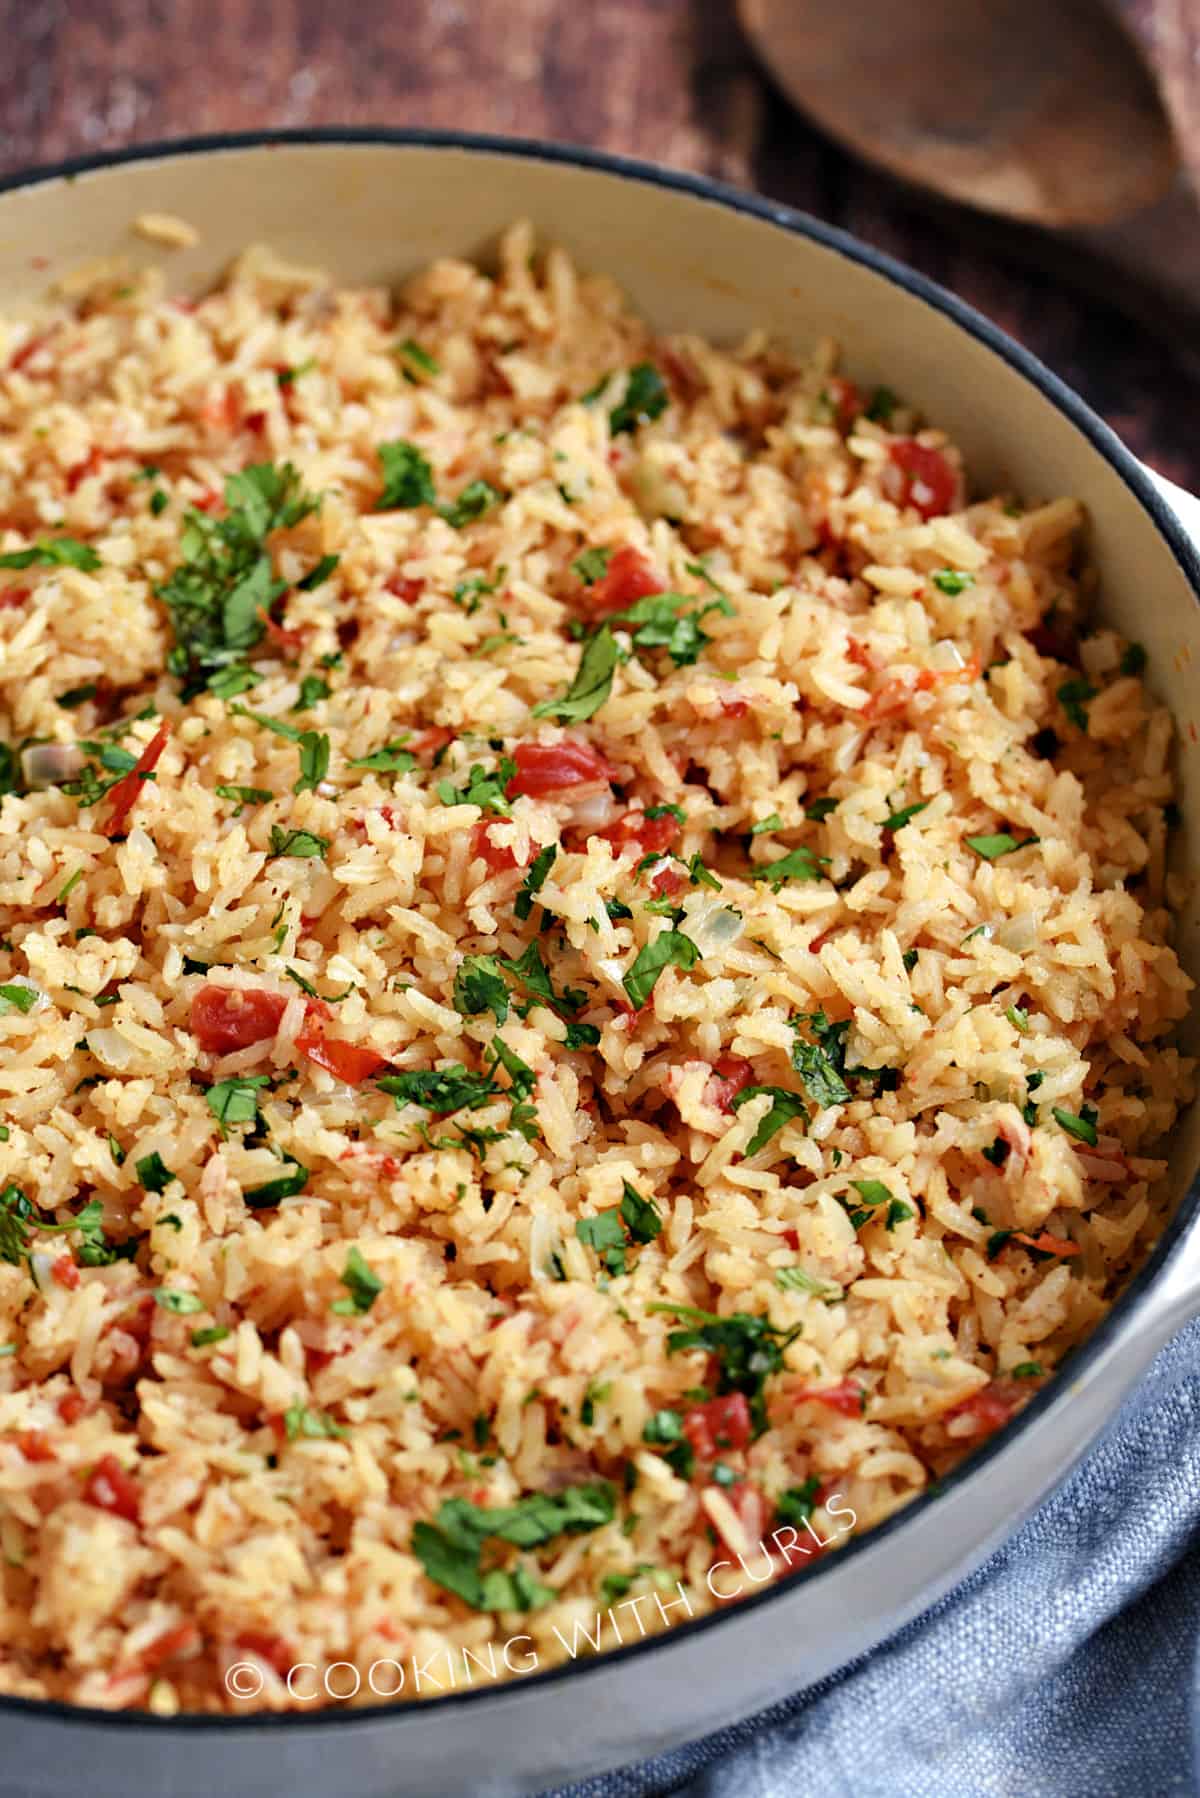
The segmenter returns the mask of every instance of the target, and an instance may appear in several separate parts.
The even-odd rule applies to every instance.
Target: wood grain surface
[[[1025,243],[967,211],[937,210],[829,144],[782,102],[753,61],[727,0],[365,0],[352,7],[337,0],[0,0],[0,172],[158,138],[205,132],[336,123],[440,126],[585,143],[713,174],[804,208],[877,244],[951,287],[1028,345],[1094,404],[1139,455],[1184,484],[1200,491],[1200,353],[1163,340],[1150,304],[1135,321],[1108,303],[1109,286],[1094,269],[1040,270]],[[1200,147],[1200,0],[1115,0],[1144,35],[1181,134]]]

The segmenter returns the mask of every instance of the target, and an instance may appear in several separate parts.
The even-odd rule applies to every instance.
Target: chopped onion
[[[728,906],[720,896],[702,889],[689,895],[683,906],[683,918],[679,927],[696,945],[703,957],[713,956],[731,945],[744,931],[744,921],[740,914]]]
[[[556,1225],[548,1212],[539,1207],[534,1207],[531,1212],[529,1247],[531,1276],[534,1282],[543,1283],[550,1282],[555,1278],[551,1265],[553,1257],[561,1252],[561,1241]]]
[[[76,745],[60,743],[34,744],[21,752],[21,763],[23,780],[26,787],[37,790],[53,787],[75,776],[83,766],[85,758]]]
[[[846,772],[854,765],[866,733],[862,731],[855,731],[835,752],[832,759],[835,771],[842,773]]]
[[[110,1027],[101,1027],[88,1031],[88,1044],[92,1052],[101,1063],[113,1071],[126,1071],[133,1063],[133,1046],[127,1037],[118,1029]]]
[[[614,798],[609,784],[600,784],[574,798],[570,813],[570,822],[581,831],[596,831],[613,822],[622,809]]]
[[[52,1277],[52,1270],[56,1256],[41,1250],[33,1250],[28,1257],[29,1269],[33,1284],[38,1291],[44,1293],[49,1290]]]
[[[938,672],[963,669],[967,664],[957,645],[950,639],[941,639],[932,646],[929,657],[930,666]]]
[[[1034,916],[1028,914],[1007,920],[993,931],[993,940],[1001,947],[1018,954],[1027,952],[1038,946],[1040,939],[1039,920]]]

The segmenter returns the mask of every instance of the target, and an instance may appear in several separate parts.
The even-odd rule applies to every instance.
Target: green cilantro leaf
[[[601,547],[590,547],[571,562],[571,568],[585,584],[591,585],[603,578],[606,573],[614,552],[611,548]]]
[[[642,423],[658,418],[669,404],[669,393],[661,375],[652,363],[644,362],[636,365],[629,371],[622,399],[609,413],[609,429],[613,436],[634,431]]]
[[[300,829],[284,830],[281,826],[272,825],[270,836],[270,857],[317,858],[324,859],[330,840],[315,833]]]
[[[380,511],[436,505],[436,493],[430,463],[421,451],[409,441],[399,440],[377,445],[377,455],[382,467],[384,487],[374,509]]]
[[[70,536],[63,536],[52,539],[39,538],[33,546],[27,549],[0,555],[0,568],[13,569],[26,569],[32,566],[69,566],[84,572],[93,572],[101,566],[100,556],[91,547]]]
[[[552,843],[544,846],[531,863],[514,901],[514,913],[518,920],[526,921],[532,912],[534,898],[541,889],[557,857],[558,845]]]
[[[964,840],[968,847],[982,858],[991,861],[1037,843],[1039,839],[1033,836],[1019,841],[1007,832],[974,836],[968,836]]]
[[[808,1113],[800,1095],[788,1089],[770,1085],[748,1085],[732,1096],[732,1103],[735,1111],[753,1098],[762,1094],[770,1094],[773,1103],[758,1125],[744,1152],[747,1157],[755,1155],[788,1123],[799,1116],[807,1122]]]
[[[205,1096],[209,1109],[221,1128],[223,1135],[227,1135],[231,1126],[256,1123],[257,1117],[257,1096],[259,1091],[270,1084],[268,1075],[243,1075],[232,1077],[214,1084],[208,1088]]]
[[[700,958],[700,952],[696,944],[682,932],[670,928],[642,948],[621,982],[634,1009],[639,1010],[647,1003],[662,973],[668,965],[684,971],[692,969]]]
[[[605,624],[589,638],[584,647],[576,674],[567,692],[558,699],[541,702],[533,708],[533,715],[554,717],[562,722],[582,722],[592,717],[608,699],[611,693],[615,670],[623,656],[609,625]]]
[[[298,743],[300,774],[293,786],[293,793],[297,795],[305,791],[316,790],[327,774],[331,749],[329,736],[312,731],[306,731],[301,736]]]
[[[347,1288],[348,1297],[332,1302],[331,1310],[338,1315],[364,1315],[370,1311],[375,1301],[384,1288],[384,1284],[367,1263],[356,1245],[350,1245],[340,1282]]]
[[[471,955],[465,957],[455,976],[453,995],[455,1008],[464,1015],[477,1015],[490,1010],[499,1026],[505,1022],[509,1011],[509,992],[500,970],[501,965],[493,955]]]

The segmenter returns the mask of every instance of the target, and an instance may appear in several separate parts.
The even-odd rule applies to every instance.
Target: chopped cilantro
[[[455,788],[448,778],[439,782],[437,789],[439,799],[444,806],[472,804],[502,816],[509,816],[512,811],[505,791],[517,772],[517,765],[510,757],[502,755],[498,769],[488,773],[479,764],[472,764],[467,783],[463,788]]]
[[[476,520],[502,500],[503,495],[486,480],[475,480],[465,487],[454,501],[438,508],[440,516],[454,528],[459,529]]]
[[[301,682],[297,701],[290,710],[301,711],[309,709],[317,703],[329,697],[331,689],[326,681],[320,676],[313,673],[304,676]]]
[[[867,418],[874,422],[889,425],[894,411],[900,403],[897,395],[887,386],[879,386],[874,391],[869,401],[866,413]]]
[[[606,574],[613,552],[611,548],[601,547],[593,547],[587,549],[571,562],[571,568],[585,584],[592,585]]]
[[[339,1316],[364,1315],[370,1311],[378,1296],[384,1289],[384,1284],[364,1259],[356,1244],[348,1249],[346,1262],[340,1278],[349,1295],[332,1303],[331,1310]]]
[[[753,836],[772,832],[783,828],[782,820],[778,812],[773,812],[767,817],[760,820],[751,826],[749,834]]]
[[[318,1412],[300,1404],[295,1404],[287,1409],[284,1414],[285,1433],[289,1442],[301,1437],[312,1439],[324,1439],[343,1438],[347,1433],[344,1427],[339,1425],[326,1414]]]
[[[362,758],[352,759],[348,765],[353,768],[360,768],[380,772],[403,773],[409,772],[417,766],[417,757],[404,747],[408,733],[385,744],[379,749]]]
[[[1144,671],[1147,664],[1147,653],[1141,642],[1130,642],[1121,656],[1120,667],[1121,674],[1127,676],[1140,676]]]
[[[629,371],[622,398],[609,414],[609,428],[612,435],[635,431],[640,424],[658,418],[669,404],[669,393],[661,375],[652,363],[644,362],[636,365]]]
[[[1005,1008],[1005,1017],[1020,1034],[1028,1034],[1030,1029],[1028,1012],[1024,1009],[1014,1005],[1010,1005]]]
[[[550,843],[541,848],[528,869],[514,902],[514,913],[519,920],[524,921],[530,917],[535,895],[540,891],[557,857],[558,844]]]
[[[824,1281],[809,1273],[800,1265],[775,1269],[774,1274],[775,1283],[783,1290],[807,1292],[828,1302],[835,1302],[844,1296],[842,1287],[835,1283]]]
[[[1088,721],[1087,702],[1096,696],[1098,690],[1084,679],[1073,679],[1058,687],[1057,696],[1064,712],[1071,722],[1082,732],[1086,733],[1088,729]]]
[[[1002,833],[968,836],[964,839],[966,845],[982,858],[991,861],[1037,843],[1039,839],[1035,837],[1018,840],[1008,833]]]
[[[269,1075],[236,1075],[214,1084],[207,1089],[205,1096],[210,1111],[226,1136],[231,1126],[256,1123],[258,1094],[262,1088],[269,1086]]]
[[[795,1526],[802,1525],[810,1520],[818,1502],[821,1490],[819,1478],[810,1475],[801,1486],[786,1489],[776,1501],[775,1527],[784,1524]]]
[[[231,1335],[230,1327],[223,1325],[216,1325],[195,1330],[191,1334],[191,1343],[193,1347],[200,1348],[210,1346],[226,1339]]]
[[[621,981],[634,1009],[639,1010],[647,1003],[662,973],[668,965],[684,971],[691,969],[701,957],[697,944],[681,932],[669,928],[641,949]]]
[[[576,674],[569,688],[560,698],[541,702],[533,708],[533,716],[551,716],[562,722],[582,722],[593,716],[610,697],[615,669],[623,657],[609,624],[605,624],[589,638],[585,644]]]
[[[34,1007],[40,995],[36,988],[18,983],[0,983],[0,999],[25,1015]]]
[[[56,703],[63,709],[75,709],[95,697],[98,690],[96,682],[90,682],[68,690],[58,696]]]
[[[310,1170],[292,1161],[285,1164],[289,1171],[272,1180],[244,1191],[243,1200],[250,1209],[265,1209],[274,1208],[285,1198],[298,1195],[306,1188]]]
[[[176,1315],[190,1315],[204,1311],[206,1307],[203,1301],[196,1294],[186,1291],[164,1287],[153,1289],[152,1297],[159,1307]]]
[[[1058,1107],[1052,1107],[1052,1115],[1061,1128],[1073,1137],[1092,1147],[1097,1145],[1098,1135],[1095,1125],[1096,1112],[1090,1107],[1084,1106],[1080,1116]]]
[[[269,802],[274,796],[271,790],[249,786],[222,784],[215,788],[216,796],[238,802],[238,816],[243,805]]]
[[[146,1191],[157,1194],[163,1192],[177,1176],[165,1166],[159,1153],[156,1151],[137,1160],[135,1166],[139,1182]]]
[[[927,807],[930,801],[925,801],[912,804],[892,813],[884,822],[882,828],[885,832],[895,833],[901,829],[914,817]]]
[[[52,539],[39,538],[33,546],[23,550],[0,555],[0,569],[26,569],[32,566],[69,566],[84,572],[93,572],[101,566],[100,557],[91,547],[70,536],[63,536]]]
[[[490,1010],[499,1026],[505,1022],[509,1011],[509,990],[500,970],[501,965],[493,955],[470,955],[465,957],[455,976],[453,995],[455,1008],[464,1015],[476,1015]]]
[[[436,505],[436,493],[431,468],[427,458],[416,446],[404,439],[377,445],[377,455],[383,471],[384,486],[375,510],[409,509]]]
[[[797,1117],[802,1117],[807,1122],[807,1110],[800,1095],[788,1089],[769,1085],[749,1085],[734,1094],[731,1101],[735,1111],[753,1098],[762,1094],[769,1094],[773,1100],[771,1106],[758,1125],[745,1150],[746,1157],[756,1155],[780,1129]]]
[[[315,791],[327,774],[330,758],[330,740],[327,735],[306,730],[300,737],[297,745],[300,765],[300,774],[293,786],[293,793],[297,795],[305,791]]]
[[[483,1570],[482,1553],[489,1539],[527,1550],[541,1545],[562,1534],[578,1534],[599,1528],[613,1521],[616,1509],[614,1489],[605,1481],[565,1488],[556,1494],[532,1494],[504,1507],[485,1508],[458,1497],[443,1501],[432,1523],[418,1522],[412,1530],[412,1548],[429,1578],[479,1611],[530,1610],[558,1596],[521,1568]]]
[[[968,572],[945,568],[934,573],[932,579],[935,586],[943,593],[949,596],[958,596],[974,584],[975,576]]]
[[[393,352],[401,362],[405,375],[411,379],[411,369],[416,369],[420,374],[431,377],[437,376],[441,371],[440,365],[434,357],[412,338],[408,336],[395,346]]]
[[[295,583],[298,590],[311,592],[326,582],[339,565],[340,557],[334,554],[323,555],[310,571]],[[326,665],[332,665],[326,657]]]
[[[323,859],[329,846],[329,840],[315,833],[300,829],[284,830],[281,826],[272,825],[270,836],[270,857],[315,858]]]
[[[774,891],[778,892],[785,880],[813,881],[822,879],[821,866],[828,863],[829,858],[815,856],[807,846],[800,846],[773,862],[755,866],[750,869],[750,878],[769,880]]]

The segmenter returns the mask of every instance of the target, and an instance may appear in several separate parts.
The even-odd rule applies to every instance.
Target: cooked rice
[[[1091,1331],[1163,1224],[1159,1142],[1190,1094],[1190,1068],[1170,1042],[1191,990],[1169,943],[1170,722],[1111,630],[1074,631],[1093,581],[1078,570],[1076,502],[1001,495],[924,519],[929,461],[904,472],[895,442],[957,453],[886,393],[864,415],[825,345],[804,365],[757,336],[731,351],[650,332],[616,291],[513,228],[494,272],[443,260],[393,295],[347,290],[253,250],[201,304],[166,299],[156,276],[98,282],[36,323],[3,326],[2,551],[65,535],[95,548],[99,567],[37,566],[0,575],[4,735],[48,784],[2,800],[3,992],[31,984],[0,1020],[0,1505],[0,1691],[115,1708],[287,1708],[290,1665],[372,1664],[433,1666],[421,1692],[464,1682],[462,1651],[547,1667],[623,1598],[649,1630],[713,1608],[710,1565],[734,1561],[719,1588],[750,1590],[780,1504],[833,1546],[902,1507],[1003,1421]],[[179,566],[186,508],[221,517],[224,477],[248,465],[292,462],[321,508],[271,539],[282,625],[249,649],[253,688],[181,699],[161,587]],[[696,661],[636,643],[599,711],[579,724],[530,713],[571,685],[594,595],[571,565],[584,550],[626,547],[707,612]],[[479,1610],[429,1577],[412,1537],[451,1498],[490,1508],[579,1489],[607,1494],[612,1521],[481,1552],[531,1608]],[[785,1364],[765,1380],[766,1429],[747,1445],[706,1444],[695,1414],[721,1373],[704,1349],[671,1347],[672,1304],[770,1321]],[[447,1116],[337,1078],[304,1052],[314,1034],[376,1051],[392,1071],[492,1067],[494,1036],[536,1073],[530,1140],[511,1128],[512,1095]],[[446,800],[523,743],[597,747],[613,776],[512,804],[510,817]],[[440,502],[485,479],[505,497],[458,527],[425,505],[380,511],[380,444],[409,440],[429,457]],[[532,1004],[514,973],[506,1021],[455,1005],[463,956],[517,960],[536,941],[565,1005]],[[218,1057],[192,1031],[197,994],[211,987],[278,996],[275,1033]],[[77,739],[105,781],[149,747],[164,720],[170,736],[115,840],[103,833],[116,799],[62,790]],[[633,1015],[623,981],[641,948],[673,928],[700,947]],[[667,805],[686,818],[663,861],[638,865],[669,821],[621,848],[597,833],[629,811]],[[613,435],[629,370],[649,362],[670,382],[666,410]],[[219,1125],[206,1091],[233,1076],[263,1076],[254,1120]],[[805,1104],[749,1156],[774,1096],[732,1102],[745,1078]],[[298,730],[329,739],[329,769],[298,794]],[[748,869],[805,846],[813,878],[750,880]],[[513,907],[532,857],[559,850],[524,922]],[[271,1208],[244,1199],[297,1164],[308,1184]],[[627,1184],[662,1220],[632,1233],[613,1222]],[[326,839],[325,856],[270,855],[273,828]],[[354,767],[409,732],[410,772]],[[99,1200],[103,1233],[39,1234]],[[229,1698],[224,1673],[249,1660],[262,1694]],[[1033,841],[990,860],[967,837]],[[325,555],[338,566],[308,591],[294,585]],[[593,1025],[599,1043],[567,1048],[569,1022]],[[354,1286],[351,1245],[382,1290]],[[696,1467],[672,1450],[685,1413]],[[323,1020],[294,976],[334,1002]]]

